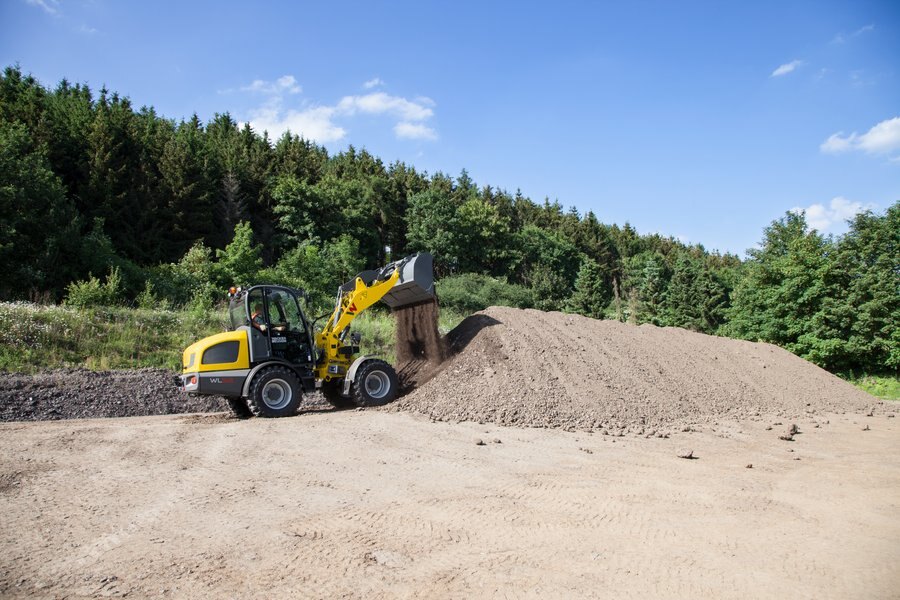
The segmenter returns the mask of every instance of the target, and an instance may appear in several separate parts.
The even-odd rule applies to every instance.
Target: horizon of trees
[[[134,108],[126,96],[63,81],[50,90],[16,67],[7,67],[0,78],[0,265],[7,276],[0,282],[0,299],[36,299],[88,303],[95,300],[209,306],[232,284],[280,282],[309,290],[314,306],[326,306],[338,285],[360,271],[419,250],[433,253],[442,304],[473,311],[491,303],[575,312],[593,317],[688,328],[700,332],[773,342],[834,371],[896,372],[900,364],[900,335],[897,330],[900,292],[900,202],[881,215],[866,213],[856,216],[847,235],[834,239],[809,230],[803,215],[789,213],[766,229],[761,247],[750,250],[747,261],[656,234],[640,235],[633,227],[603,224],[593,215],[546,200],[538,204],[522,194],[476,184],[464,169],[456,178],[440,172],[430,174],[398,161],[389,164],[354,146],[332,155],[322,146],[288,133],[273,141],[221,113],[204,125],[197,116],[178,122],[158,116],[152,107]]]

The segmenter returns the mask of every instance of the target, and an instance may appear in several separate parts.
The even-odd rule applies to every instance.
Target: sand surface
[[[780,440],[776,417],[753,421],[725,421],[662,439],[431,421],[424,417],[373,410],[323,411],[283,419],[238,421],[221,414],[144,417],[0,424],[0,597],[381,598],[897,598],[900,583],[900,419],[881,414],[822,415],[797,421],[800,431],[791,442]],[[676,457],[692,449],[695,461]]]

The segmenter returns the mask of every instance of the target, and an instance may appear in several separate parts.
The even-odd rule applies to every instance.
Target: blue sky
[[[844,232],[843,220],[864,207],[882,211],[900,198],[900,2],[505,2],[322,2],[159,2],[114,2],[106,0],[4,0],[0,6],[0,63],[17,64],[50,86],[62,78],[119,91],[138,105],[153,105],[163,116],[178,119],[197,113],[206,121],[219,111],[275,134],[288,127],[338,151],[353,143],[388,161],[399,159],[426,171],[457,174],[465,167],[477,182],[524,193],[539,202],[548,197],[612,223],[631,222],[641,233],[658,232],[712,248],[742,254],[761,239],[762,229],[789,209],[806,208],[811,222],[826,233]]]

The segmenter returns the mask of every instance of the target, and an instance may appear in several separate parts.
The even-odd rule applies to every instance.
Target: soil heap
[[[721,418],[760,418],[760,414],[795,417],[826,412],[857,411],[880,405],[879,401],[835,376],[779,347],[701,334],[681,329],[596,320],[576,315],[499,307],[492,307],[466,319],[446,337],[450,358],[431,373],[434,377],[387,408],[425,413],[439,420],[490,422],[506,425],[592,430],[615,434],[657,434],[692,424],[710,423]]]

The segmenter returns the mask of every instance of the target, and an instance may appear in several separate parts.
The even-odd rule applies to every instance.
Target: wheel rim
[[[387,374],[382,371],[373,371],[367,375],[364,383],[366,392],[371,398],[380,399],[388,395],[390,388],[390,380]]]
[[[285,381],[281,379],[273,379],[265,384],[262,390],[261,396],[264,403],[267,407],[273,410],[277,410],[282,409],[289,405],[292,399],[293,393],[291,386]]]

